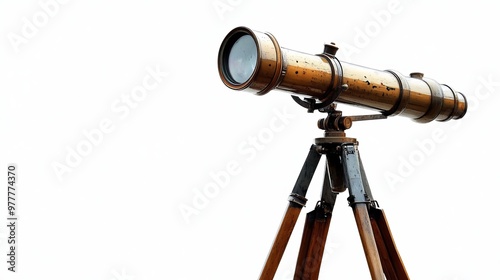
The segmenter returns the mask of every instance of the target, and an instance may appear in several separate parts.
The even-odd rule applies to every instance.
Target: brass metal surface
[[[346,62],[339,61],[335,56],[336,47],[331,44],[326,44],[324,53],[315,55],[300,52],[280,47],[273,35],[252,30],[245,27],[239,27],[232,30],[223,41],[219,53],[218,59],[220,76],[225,85],[234,90],[248,90],[258,95],[263,95],[274,89],[287,91],[296,96],[316,99],[320,102],[326,100],[358,106],[365,108],[376,110],[387,116],[399,115],[410,118],[418,122],[425,123],[433,120],[444,121],[463,118],[467,110],[467,102],[465,96],[448,86],[424,77],[422,73],[414,73],[410,76],[404,76],[393,70],[378,70]],[[234,41],[244,35],[251,35],[257,46],[257,65],[250,79],[243,83],[235,83],[228,78],[225,60]]]

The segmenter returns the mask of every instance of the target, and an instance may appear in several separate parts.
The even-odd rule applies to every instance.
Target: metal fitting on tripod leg
[[[288,201],[293,202],[300,206],[305,207],[305,206],[307,202],[307,198],[298,194],[294,193],[293,193],[289,195]]]

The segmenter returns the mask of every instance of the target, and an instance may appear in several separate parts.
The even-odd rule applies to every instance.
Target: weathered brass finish
[[[350,104],[376,110],[387,116],[401,115],[423,123],[429,122],[433,120],[442,121],[462,118],[467,110],[467,102],[465,96],[446,85],[424,77],[422,73],[415,73],[409,77],[392,70],[377,70],[345,62],[340,61],[334,56],[337,48],[334,44],[326,44],[323,53],[316,55],[304,53],[280,47],[273,35],[252,30],[245,27],[237,27],[228,34],[223,41],[218,55],[219,73],[221,78],[225,85],[234,90],[250,90],[258,95],[262,95],[274,89],[278,89],[288,91],[297,96],[316,99],[320,102],[329,101]],[[237,83],[228,78],[227,61],[228,54],[235,41],[243,35],[250,35],[255,40],[257,47],[257,64],[251,77],[245,83]]]

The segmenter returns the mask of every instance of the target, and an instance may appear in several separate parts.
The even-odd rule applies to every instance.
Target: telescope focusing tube
[[[465,115],[467,108],[467,102],[465,96],[461,93],[444,84],[440,84],[432,79],[426,78],[421,73],[413,73],[408,77],[391,70],[382,71],[340,61],[335,57],[336,45],[326,44],[323,54],[314,55],[299,52],[280,47],[274,36],[268,33],[257,32],[245,27],[236,27],[226,36],[221,45],[218,57],[218,67],[220,76],[225,85],[234,90],[251,90],[258,95],[263,95],[274,89],[289,91],[294,95],[315,99],[320,102],[330,103],[335,102],[350,104],[376,110],[387,116],[399,115],[411,118],[418,122],[425,123],[433,120],[442,121],[461,118]]]

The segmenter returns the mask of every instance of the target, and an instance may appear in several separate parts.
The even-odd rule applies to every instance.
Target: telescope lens
[[[249,80],[253,73],[256,67],[257,59],[257,47],[254,39],[249,35],[243,35],[235,41],[229,52],[227,59],[227,69],[229,73],[229,77],[232,81],[240,84],[244,83]]]

